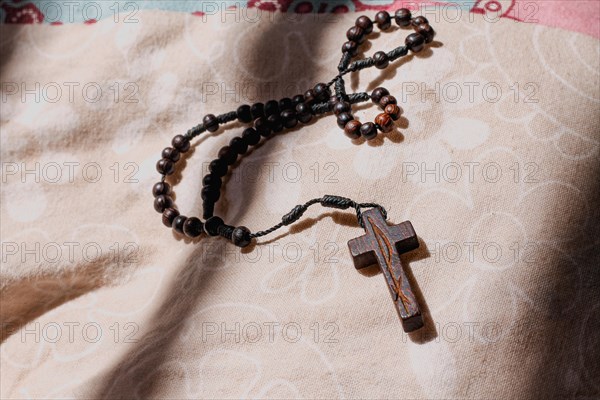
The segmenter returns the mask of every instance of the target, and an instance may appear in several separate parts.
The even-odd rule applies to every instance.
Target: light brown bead
[[[389,132],[393,129],[394,125],[394,122],[390,115],[386,113],[381,113],[375,118],[375,122],[380,128],[382,132]]]
[[[395,121],[398,120],[401,114],[401,110],[399,106],[395,104],[389,104],[385,107],[384,112],[387,114]]]

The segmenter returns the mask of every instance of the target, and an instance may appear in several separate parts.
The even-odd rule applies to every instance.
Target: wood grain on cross
[[[387,283],[399,316],[402,322],[404,331],[410,332],[423,327],[423,319],[417,302],[400,259],[400,254],[413,250],[419,247],[418,239],[411,223],[407,221],[396,225],[388,225],[383,215],[379,209],[374,208],[366,211],[362,214],[363,221],[366,234],[357,238],[349,240],[348,245],[356,268],[360,269],[378,263]]]

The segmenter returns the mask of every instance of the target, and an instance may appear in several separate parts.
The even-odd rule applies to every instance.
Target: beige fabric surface
[[[422,241],[420,250],[404,255],[427,312],[425,331],[404,335],[382,276],[374,269],[361,274],[354,270],[345,242],[363,233],[350,213],[311,208],[303,221],[242,251],[217,238],[189,242],[174,236],[153,209],[150,188],[158,177],[153,166],[173,136],[197,124],[205,114],[226,112],[243,103],[290,96],[334,75],[344,34],[356,16],[303,17],[265,14],[257,21],[194,17],[162,12],[140,12],[137,25],[103,20],[92,26],[1,26],[3,99],[1,116],[2,198],[1,398],[297,398],[586,398],[599,396],[598,193],[599,101],[598,40],[581,34],[506,20],[490,22],[472,14],[435,23],[437,41],[420,55],[406,57],[384,72],[369,69],[346,80],[356,92],[383,85],[401,100],[405,115],[396,131],[373,143],[351,144],[330,116],[270,140],[247,155],[226,183],[217,213],[233,225],[246,225],[255,231],[269,227],[296,204],[328,193],[384,204],[394,224],[410,219]],[[175,175],[176,204],[185,215],[201,215],[200,182],[209,161],[241,128],[235,124],[198,140]],[[364,53],[399,46],[407,32],[380,35]],[[371,104],[359,107],[356,117],[371,121],[380,110]],[[39,100],[30,94],[21,100],[22,85],[48,89]],[[103,98],[93,103],[94,89],[99,84]],[[54,103],[53,82],[63,90]],[[69,83],[78,83],[69,99]]]

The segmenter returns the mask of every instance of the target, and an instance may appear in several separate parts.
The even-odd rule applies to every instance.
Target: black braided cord
[[[386,220],[387,218],[387,212],[383,206],[375,203],[357,203],[349,198],[332,195],[326,195],[320,198],[315,198],[310,200],[303,204],[295,206],[293,209],[282,217],[282,221],[268,229],[256,232],[250,235],[251,238],[258,238],[269,234],[279,229],[284,226],[289,225],[299,220],[305,212],[311,205],[319,203],[325,207],[340,209],[347,209],[351,207],[355,209],[359,225],[364,229],[364,225],[361,208],[378,208]]]

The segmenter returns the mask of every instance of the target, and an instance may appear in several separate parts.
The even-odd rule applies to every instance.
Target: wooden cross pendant
[[[410,222],[406,221],[397,225],[387,225],[385,218],[379,209],[375,208],[365,211],[362,215],[363,221],[366,234],[357,238],[349,240],[348,245],[356,268],[360,269],[378,263],[387,283],[399,316],[402,322],[404,331],[409,332],[419,329],[423,326],[423,319],[417,302],[400,260],[400,254],[413,250],[419,247],[417,236]]]

